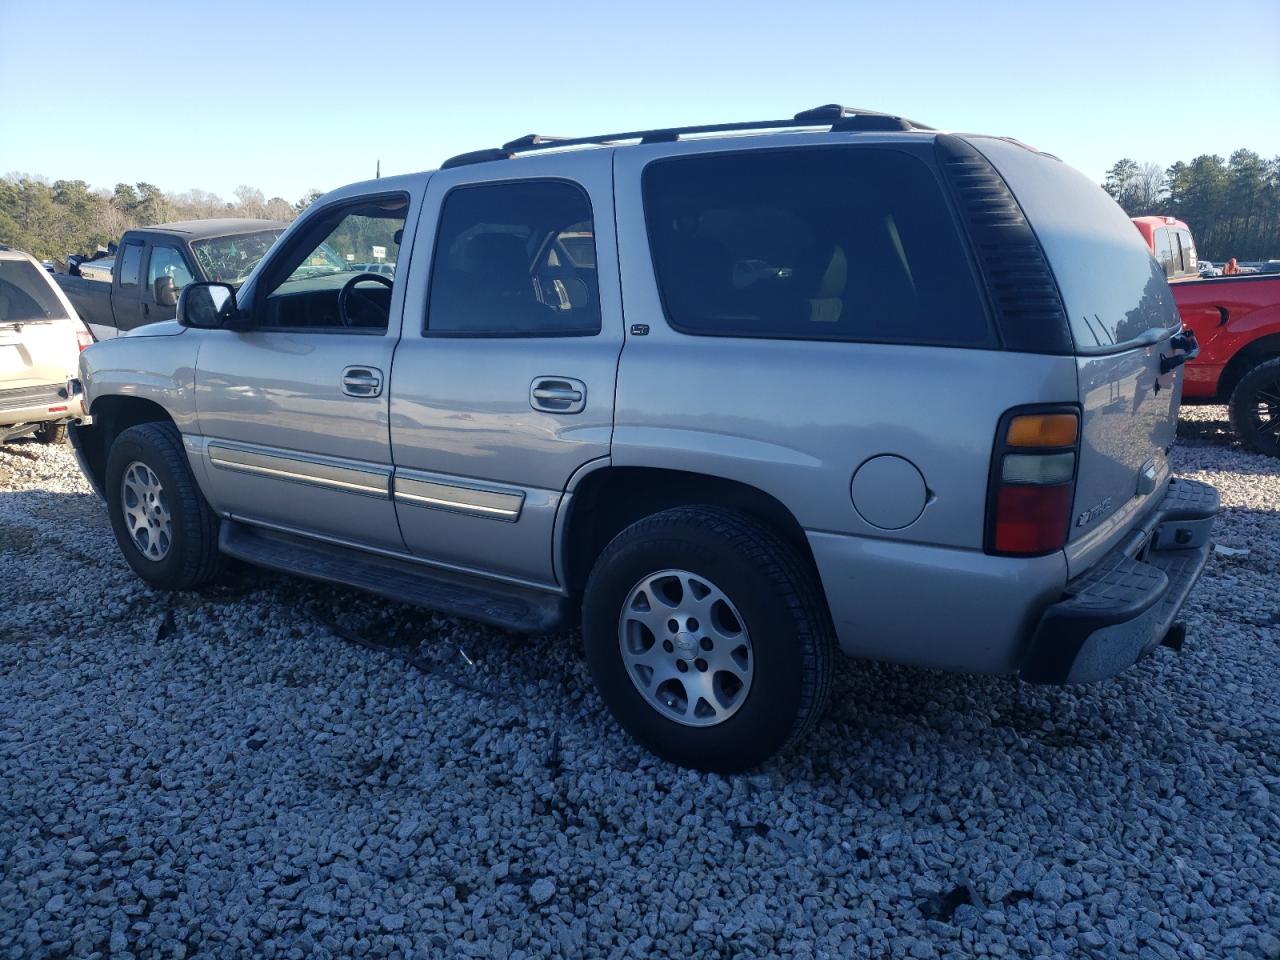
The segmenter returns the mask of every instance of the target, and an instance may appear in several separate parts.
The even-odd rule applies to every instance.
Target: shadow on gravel
[[[1182,444],[1200,444],[1239,449],[1244,449],[1233,433],[1228,419],[1224,416],[1220,418],[1208,419],[1188,419],[1184,417],[1179,419],[1177,429],[1177,441]]]

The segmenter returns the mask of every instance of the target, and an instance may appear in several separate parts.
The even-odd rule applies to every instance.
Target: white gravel
[[[656,761],[621,734],[594,695],[574,635],[528,639],[256,570],[203,596],[167,597],[145,589],[119,557],[101,503],[88,492],[69,451],[23,443],[0,448],[0,957],[820,957],[928,958],[937,956],[1221,958],[1280,957],[1280,463],[1240,451],[1226,434],[1222,407],[1185,410],[1178,470],[1219,486],[1225,504],[1216,539],[1248,553],[1214,556],[1188,607],[1189,645],[1180,656],[1162,650],[1117,680],[1085,688],[1047,688],[891,666],[848,663],[838,678],[833,707],[805,748],[748,777],[693,774]],[[398,645],[399,656],[359,646],[335,634]]]

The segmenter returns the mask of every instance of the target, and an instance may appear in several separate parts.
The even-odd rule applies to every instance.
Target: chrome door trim
[[[208,458],[211,465],[217,468],[277,478],[289,481],[347,491],[383,499],[389,499],[390,470],[362,464],[344,463],[293,453],[285,455],[219,441],[209,441],[206,446]]]
[[[393,495],[397,502],[508,522],[517,522],[523,509],[525,492],[519,489],[463,480],[452,477],[442,480],[433,475],[396,469],[393,479]]]
[[[415,555],[373,546],[341,538],[257,519],[240,514],[227,512],[221,515],[229,520],[303,538],[350,548],[358,551],[410,562],[426,567],[510,584],[562,596],[568,595],[567,590],[557,585],[493,572],[463,565],[434,560]]]

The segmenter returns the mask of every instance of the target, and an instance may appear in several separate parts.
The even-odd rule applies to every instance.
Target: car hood
[[[161,336],[172,336],[184,333],[186,328],[181,325],[175,320],[168,320],[141,326],[127,332],[123,336],[134,337]]]

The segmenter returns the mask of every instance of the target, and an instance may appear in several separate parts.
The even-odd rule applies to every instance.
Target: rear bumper
[[[1019,671],[1023,680],[1039,683],[1073,683],[1099,680],[1118,674],[1160,644],[1174,626],[1177,615],[1207,561],[1213,519],[1220,506],[1216,488],[1191,480],[1172,478],[1162,502],[1142,524],[1083,575],[1067,582],[1063,599],[1049,606],[1040,618]]]

